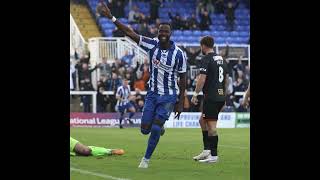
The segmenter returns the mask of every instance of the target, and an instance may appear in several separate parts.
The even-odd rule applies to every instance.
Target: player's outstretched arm
[[[116,18],[112,15],[110,10],[104,2],[103,4],[101,12],[105,14],[104,15],[111,20],[112,20],[112,21],[117,27],[138,44],[140,39],[140,36],[137,34],[131,29],[125,25],[120,22],[121,21],[116,20]]]
[[[206,80],[206,76],[208,75],[204,74],[200,74],[198,78],[196,86],[195,91],[191,100],[192,103],[196,105],[198,104],[198,100],[197,97],[198,95],[202,90]]]

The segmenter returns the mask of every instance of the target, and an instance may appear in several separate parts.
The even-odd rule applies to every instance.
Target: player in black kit
[[[211,36],[206,36],[201,39],[200,44],[202,52],[205,56],[201,59],[200,72],[200,76],[197,82],[195,91],[191,101],[192,103],[197,104],[198,102],[197,96],[202,90],[204,95],[202,116],[199,121],[202,130],[203,138],[204,150],[197,156],[193,157],[194,160],[205,163],[212,163],[217,162],[218,158],[217,151],[218,140],[218,136],[216,128],[218,117],[218,115],[225,103],[226,97],[226,90],[228,77],[227,66],[226,61],[220,56],[215,53],[213,49],[214,44],[214,40]]]

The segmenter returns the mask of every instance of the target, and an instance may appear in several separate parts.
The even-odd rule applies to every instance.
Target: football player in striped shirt
[[[174,42],[170,40],[171,32],[171,25],[168,23],[161,23],[159,27],[157,38],[149,38],[137,34],[131,29],[116,19],[111,13],[109,8],[105,4],[101,12],[108,18],[123,32],[148,52],[150,67],[149,65],[150,78],[148,82],[149,84],[149,88],[145,100],[145,104],[141,121],[141,133],[146,135],[150,134],[146,151],[144,156],[139,164],[139,168],[148,168],[150,159],[160,139],[160,135],[164,135],[164,130],[163,126],[165,122],[169,117],[175,107],[176,116],[174,117],[178,119],[183,109],[184,97],[184,93],[186,86],[186,58],[183,52]]]
[[[126,110],[129,111],[129,119],[130,124],[134,124],[133,123],[131,119],[135,113],[136,112],[135,107],[131,104],[129,99],[130,95],[131,92],[130,87],[128,84],[128,80],[126,79],[123,80],[123,85],[118,87],[116,94],[116,99],[118,100],[116,105],[116,109],[120,112],[119,127],[122,128],[123,128],[122,124],[121,124],[124,117],[124,114]]]

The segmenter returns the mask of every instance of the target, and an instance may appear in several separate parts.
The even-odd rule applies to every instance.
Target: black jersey
[[[228,75],[228,70],[226,61],[224,61],[222,57],[213,52],[204,56],[201,61],[200,70],[200,74],[205,74],[206,76],[207,74],[205,83],[203,88],[203,92],[205,96],[205,99],[209,99],[216,102],[222,102],[226,100],[225,83],[225,78],[227,73]]]

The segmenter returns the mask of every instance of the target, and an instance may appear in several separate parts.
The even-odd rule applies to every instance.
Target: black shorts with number
[[[218,115],[225,103],[226,102],[216,102],[209,99],[204,99],[203,106],[203,119],[207,120],[209,119],[214,120],[218,120]]]

